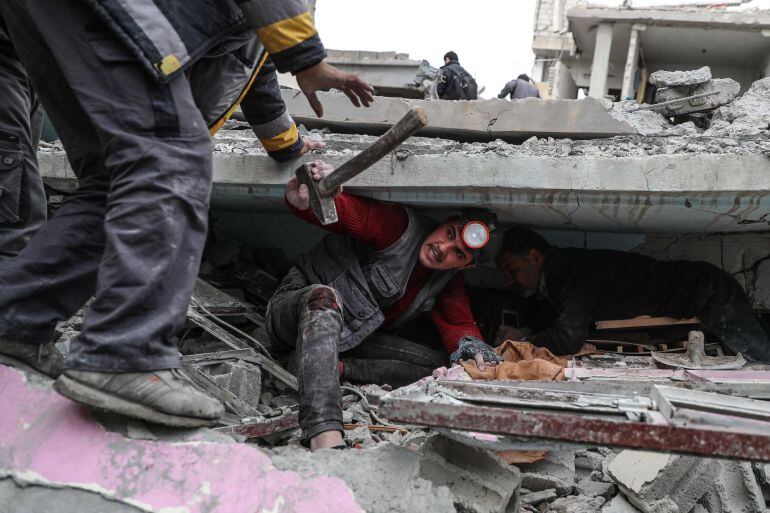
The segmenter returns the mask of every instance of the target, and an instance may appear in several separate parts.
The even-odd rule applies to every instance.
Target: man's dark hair
[[[531,81],[530,77],[526,74],[523,73],[518,76],[517,79],[521,79],[526,81],[529,82]]]
[[[518,256],[525,256],[530,250],[535,249],[544,255],[551,246],[542,236],[532,230],[524,228],[512,228],[505,231],[500,251],[506,251]]]
[[[451,61],[459,62],[459,59],[457,55],[454,51],[449,51],[444,55],[444,59],[448,59]]]

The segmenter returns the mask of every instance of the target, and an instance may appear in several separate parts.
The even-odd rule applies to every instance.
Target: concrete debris
[[[368,450],[326,450],[313,453],[294,447],[279,448],[274,451],[270,461],[276,468],[298,473],[306,480],[325,476],[343,480],[351,490],[361,508],[368,513],[398,513],[406,511],[418,511],[428,513],[442,513],[455,510],[454,503],[455,499],[447,486],[442,483],[437,485],[422,477],[420,455],[407,449],[390,445],[384,445]]]
[[[537,492],[532,492],[524,494],[524,490],[522,488],[521,503],[523,505],[536,505],[548,501],[555,499],[559,496],[558,495],[555,488],[551,488]]]
[[[228,361],[206,366],[201,368],[202,372],[208,376],[219,386],[229,391],[242,400],[251,405],[258,405],[259,403],[262,386],[262,374],[259,366],[239,360],[237,361]]]
[[[659,89],[656,93],[656,104],[668,103],[659,107],[650,106],[667,117],[684,115],[690,113],[709,111],[733,102],[740,92],[740,84],[734,80],[728,79],[714,79],[702,84],[691,87],[682,87]],[[686,100],[683,98],[691,98]]]
[[[626,499],[622,494],[617,495],[602,508],[601,513],[640,513],[640,510],[638,509]]]
[[[600,509],[605,503],[605,499],[601,497],[590,497],[581,495],[579,496],[574,496],[562,497],[551,503],[546,511],[548,513],[598,513]]]
[[[725,137],[734,137],[770,135],[770,77],[766,77],[753,83],[747,92],[731,104],[719,108],[714,114],[712,126],[703,135]]]
[[[659,88],[694,85],[703,83],[708,81],[712,78],[711,69],[707,66],[695,70],[685,71],[670,71],[660,70],[653,73],[649,76],[649,82]]]
[[[578,494],[591,497],[600,497],[608,498],[614,496],[616,492],[616,488],[614,484],[586,479],[581,481],[576,485],[575,490]]]
[[[571,451],[551,451],[544,460],[534,463],[517,465],[522,473],[522,486],[533,491],[541,491],[550,488],[555,488],[560,496],[567,495],[572,492],[575,482],[575,453]]]
[[[633,101],[614,102],[609,113],[615,119],[628,123],[641,135],[657,135],[671,127],[670,123],[658,111],[639,109],[637,104]]]
[[[714,465],[711,460],[696,457],[628,450],[623,450],[608,467],[609,473],[628,500],[645,513],[688,513],[708,490],[720,470],[719,465]]]
[[[449,488],[454,498],[454,504],[458,511],[472,513],[517,512],[521,479],[520,472],[493,452],[465,445],[441,436],[432,436],[421,449],[420,476],[430,481],[436,486],[443,485]]]
[[[755,475],[751,463],[731,460],[720,460],[710,462],[715,466],[721,468],[712,488],[703,496],[699,502],[708,513],[737,513],[762,512],[765,508],[765,502],[762,492]]]

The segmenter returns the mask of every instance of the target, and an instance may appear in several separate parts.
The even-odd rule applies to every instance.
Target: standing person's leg
[[[748,361],[770,364],[770,343],[767,336],[751,306],[744,291],[735,279],[720,270],[714,269],[708,278],[712,283],[713,293],[697,315],[700,320],[720,339],[725,346],[735,353],[741,353]]]
[[[83,331],[73,342],[67,371],[57,384],[59,390],[81,402],[154,421],[187,426],[222,414],[221,404],[196,390],[178,371],[179,356],[171,337],[184,321],[205,238],[212,169],[210,139],[184,76],[161,86],[152,81],[119,40],[81,2],[54,0],[4,0],[0,10],[6,19],[14,44],[60,136],[81,184],[78,197],[52,219],[77,240],[65,239],[45,227],[32,241],[23,255],[23,264],[0,269],[0,289],[9,281],[11,292],[0,292],[0,305],[11,304],[9,310],[0,310],[0,336],[30,342],[50,332],[54,322],[73,308],[73,297],[90,291],[68,292],[71,285],[92,283],[94,262],[99,262],[95,298],[86,313]],[[95,134],[95,142],[79,136],[68,115],[73,111],[88,135]],[[46,279],[38,279],[28,272],[40,266]],[[59,255],[44,254],[43,249],[54,245]],[[82,248],[88,253],[85,266],[78,259]],[[98,143],[99,159],[89,149]],[[92,258],[101,246],[100,260]],[[27,291],[21,290],[24,281],[29,282]],[[34,309],[43,306],[43,316]]]
[[[38,173],[36,153],[42,125],[42,110],[29,82],[28,78],[7,33],[4,21],[0,19],[0,260],[11,258],[18,254],[32,236],[46,220],[47,205],[42,179]]]
[[[266,324],[272,340],[287,350],[295,350],[297,359],[300,408],[299,415],[303,442],[309,443],[311,450],[342,445],[342,412],[338,365],[338,343],[342,327],[341,301],[335,290],[324,285],[308,285],[299,271],[292,269],[269,302]]]

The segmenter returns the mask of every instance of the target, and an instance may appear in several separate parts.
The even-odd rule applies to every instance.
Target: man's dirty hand
[[[297,156],[298,157],[308,153],[316,149],[321,149],[325,147],[325,143],[323,141],[319,141],[303,137],[302,140],[303,144]]]
[[[323,116],[323,107],[317,96],[316,91],[324,91],[335,88],[343,92],[357,108],[362,104],[367,108],[374,100],[374,90],[373,86],[355,74],[344,72],[339,70],[325,61],[321,62],[297,73],[296,77],[298,85],[307,98],[314,111],[319,118]]]
[[[309,192],[307,186],[303,184],[300,184],[295,175],[287,184],[285,190],[286,198],[290,204],[299,210],[307,210],[310,206],[310,201]],[[310,164],[312,178],[316,181],[320,181],[336,169],[331,165],[320,160],[316,160]],[[342,192],[342,185],[335,192],[335,196]]]
[[[463,336],[460,340],[458,349],[450,355],[450,362],[456,363],[462,360],[475,360],[478,370],[483,371],[488,366],[495,366],[503,360],[494,352],[493,348],[484,342],[472,336]]]

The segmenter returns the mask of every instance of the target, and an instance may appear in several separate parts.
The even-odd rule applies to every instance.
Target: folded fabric
[[[508,340],[496,348],[495,352],[504,360],[496,366],[486,367],[484,371],[480,371],[472,361],[461,362],[464,368],[473,379],[499,380],[561,381],[565,378],[563,370],[568,364],[570,357],[558,357],[545,348],[537,347],[528,342],[521,342]],[[591,345],[585,345],[579,354],[588,354],[595,351]]]

